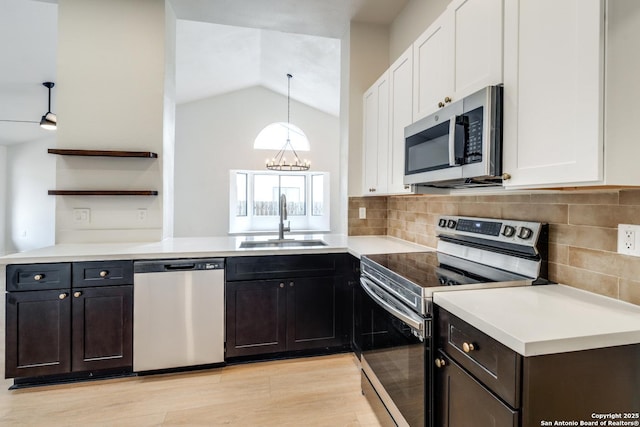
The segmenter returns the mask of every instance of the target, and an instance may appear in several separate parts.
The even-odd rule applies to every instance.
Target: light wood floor
[[[340,354],[336,355],[239,365],[192,373],[126,378],[8,391],[11,381],[5,379],[0,385],[0,426],[163,426],[182,425],[205,426],[229,425],[236,426],[380,426],[360,390],[360,379],[354,354]]]

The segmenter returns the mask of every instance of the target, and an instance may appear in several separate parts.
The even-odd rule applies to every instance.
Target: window
[[[330,227],[329,208],[329,174],[325,172],[283,172],[230,170],[230,216],[229,229],[230,233],[241,233],[266,231],[277,232],[279,221],[279,205],[280,195],[285,194],[287,201],[287,217],[292,231],[329,231]]]

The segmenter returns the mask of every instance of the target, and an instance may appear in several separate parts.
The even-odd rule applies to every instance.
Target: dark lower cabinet
[[[132,352],[133,286],[110,286],[102,287],[78,289],[74,290],[72,305],[72,371],[91,371],[123,367],[132,365]]]
[[[225,289],[226,309],[226,358],[265,355],[287,352],[349,347],[350,335],[347,326],[351,318],[351,303],[348,299],[349,291],[343,275],[344,254],[277,256],[228,258]],[[318,272],[331,274],[314,276],[314,265],[318,265]]]
[[[6,309],[5,378],[17,378],[16,382],[32,383],[45,382],[55,377],[61,379],[81,373],[98,374],[102,372],[126,371],[131,369],[133,356],[133,274],[124,279],[119,276],[113,280],[114,273],[126,268],[130,261],[111,261],[102,263],[63,263],[53,264],[11,265],[7,267],[7,290],[13,290],[6,293]],[[95,281],[89,287],[74,287],[71,281],[69,271],[86,271],[87,264],[100,269],[103,286]],[[116,279],[130,284],[114,287]],[[41,289],[23,291],[26,282],[29,289]],[[40,379],[31,381],[35,376]],[[66,287],[52,288],[61,285]]]
[[[247,281],[235,282],[226,285],[226,357],[246,356],[285,351],[286,347],[286,290],[283,282],[271,280],[272,281]]]
[[[71,300],[68,289],[61,290],[52,290],[21,292],[11,292],[6,294],[6,363],[5,374],[6,378],[25,377],[59,374],[71,371],[71,350],[70,346],[71,326]]]
[[[438,426],[457,427],[469,426],[480,427],[518,427],[518,413],[505,404],[443,353],[439,353],[437,357],[446,363],[437,372],[434,393],[437,398],[437,405],[436,410],[439,415]]]

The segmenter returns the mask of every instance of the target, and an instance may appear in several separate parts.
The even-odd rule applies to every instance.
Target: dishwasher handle
[[[134,274],[151,273],[157,273],[177,271],[217,270],[224,269],[225,263],[225,258],[199,258],[197,259],[181,259],[159,260],[135,261],[134,264]]]

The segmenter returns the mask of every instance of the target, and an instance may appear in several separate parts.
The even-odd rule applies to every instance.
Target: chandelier
[[[291,129],[290,118],[290,83],[292,76],[291,74],[287,74],[288,81],[287,102],[287,124],[286,128],[287,134],[286,141],[278,153],[271,159],[267,160],[266,165],[267,169],[278,171],[305,171],[310,169],[310,162],[307,160],[301,160],[291,143],[290,134]],[[293,156],[291,162],[286,161],[285,154],[289,150]]]

